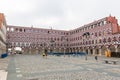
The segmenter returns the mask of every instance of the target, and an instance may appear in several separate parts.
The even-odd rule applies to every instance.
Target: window
[[[9,31],[9,28],[7,28],[7,31]]]
[[[14,30],[14,28],[11,28],[12,33]]]
[[[106,39],[104,37],[103,42],[104,43],[106,43]]]
[[[113,37],[113,41],[117,41],[116,37]]]
[[[25,33],[25,28],[24,31]]]
[[[109,42],[111,42],[111,38],[109,36],[108,41]]]
[[[22,29],[19,29],[20,32],[22,32]]]

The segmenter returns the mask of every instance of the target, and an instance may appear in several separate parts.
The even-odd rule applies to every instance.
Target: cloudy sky
[[[54,29],[69,30],[77,28],[84,25],[92,22],[95,20],[97,20],[105,17],[110,15],[111,14],[112,16],[116,16],[116,17],[120,23],[120,0],[0,0],[0,12],[5,14],[5,15],[7,22],[8,25],[22,26],[31,27],[33,24],[33,27],[48,28],[48,30],[51,26]]]

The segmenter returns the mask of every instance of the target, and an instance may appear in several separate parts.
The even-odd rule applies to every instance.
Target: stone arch
[[[79,52],[79,49],[80,48],[76,47],[76,51],[74,52]]]
[[[73,47],[72,52],[75,52],[75,48],[74,49]]]
[[[120,52],[120,45],[118,45],[118,52]]]
[[[90,45],[89,50],[89,54],[92,55],[93,53],[93,49]]]
[[[38,47],[38,54],[42,54],[42,48],[40,47]]]
[[[104,44],[101,48],[101,55],[105,55],[105,50],[106,52],[107,48]]]
[[[115,52],[115,46],[114,45],[110,45],[109,48],[110,52]]]
[[[64,48],[61,48],[61,52],[64,52]]]
[[[99,46],[95,46],[94,50],[95,48],[95,54],[97,54],[98,56],[99,52]]]
[[[26,47],[25,46],[23,54],[29,54],[29,49],[30,48]]]
[[[66,52],[68,53],[69,52],[69,48],[66,48]]]
[[[59,52],[59,48],[56,48],[56,52]]]
[[[71,49],[70,47],[69,52],[72,52],[72,48]]]
[[[7,31],[10,31],[10,29],[11,28],[7,27]]]
[[[78,52],[83,52],[83,47],[80,47],[80,51]]]
[[[84,52],[88,54],[88,48],[86,47],[84,47]]]
[[[14,53],[18,54],[22,53],[21,54],[23,53],[23,48],[19,47],[14,47]]]
[[[36,49],[37,48],[33,47],[31,49],[31,54],[35,54],[36,53]]]

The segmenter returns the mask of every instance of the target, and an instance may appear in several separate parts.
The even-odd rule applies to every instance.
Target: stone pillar
[[[37,47],[36,50],[36,54],[40,53],[39,52]]]
[[[50,52],[50,46],[48,49],[48,52]]]
[[[88,47],[88,55],[92,54],[90,53],[90,49]]]
[[[85,52],[85,48],[81,48],[84,50],[81,52]]]
[[[56,48],[55,49],[54,47],[53,52],[56,52]]]
[[[99,56],[103,55],[102,54],[102,51],[100,47],[99,49]]]
[[[59,52],[61,52],[61,48],[59,48]]]
[[[95,55],[95,48],[93,48],[93,55]]]
[[[29,54],[33,53],[31,51],[31,46],[29,49]]]
[[[79,52],[81,52],[81,49],[79,47]]]
[[[118,52],[118,45],[115,45],[115,52]]]

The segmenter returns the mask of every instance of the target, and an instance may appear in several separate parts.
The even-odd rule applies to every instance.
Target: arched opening
[[[29,54],[29,49],[30,48],[26,47],[25,46],[23,54],[24,53],[25,54]]]
[[[97,54],[98,56],[99,52],[99,47],[97,45],[95,48],[95,54]]]
[[[107,50],[106,46],[103,45],[101,49],[101,55],[105,55],[105,51]]]
[[[120,44],[118,47],[118,52],[120,52]]]
[[[92,55],[93,54],[93,50],[92,47],[89,47],[89,54]]]
[[[110,45],[109,50],[110,48],[110,52],[115,52],[115,46],[114,45]]]
[[[23,52],[22,53],[22,48],[20,47],[15,47],[14,50],[15,52],[13,53],[18,54],[22,54]]]

